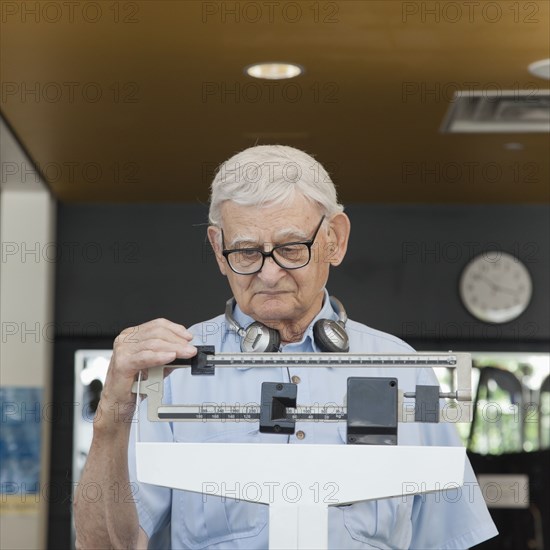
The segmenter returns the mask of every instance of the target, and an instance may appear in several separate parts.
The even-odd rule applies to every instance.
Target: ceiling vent
[[[467,90],[456,92],[442,125],[440,131],[444,133],[517,133],[550,132],[550,90]]]

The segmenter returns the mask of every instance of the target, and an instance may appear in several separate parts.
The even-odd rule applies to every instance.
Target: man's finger
[[[173,342],[158,338],[153,338],[142,341],[135,345],[130,346],[130,352],[134,355],[144,350],[150,350],[154,352],[174,352],[178,358],[193,357],[197,352],[196,346],[191,345],[188,341],[180,339],[178,342]]]
[[[191,341],[193,336],[185,330],[178,334],[165,326],[155,325],[139,331],[139,337],[131,340],[127,338],[127,343],[133,344],[153,339],[161,339],[165,341],[180,344],[186,343]],[[183,334],[187,334],[190,336],[183,336]]]
[[[167,329],[171,331],[176,335],[184,338],[189,340],[193,338],[192,333],[187,330],[185,326],[168,320],[163,318],[159,318],[140,325],[140,327],[143,331],[147,331],[151,329],[156,329],[160,327]]]
[[[176,357],[176,351],[159,351],[157,352],[149,349],[145,349],[138,352],[132,356],[132,366],[136,372],[142,369],[165,365],[172,362]]]

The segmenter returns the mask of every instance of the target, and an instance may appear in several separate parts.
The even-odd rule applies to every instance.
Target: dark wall
[[[413,343],[474,342],[480,348],[488,343],[495,349],[516,349],[520,346],[547,342],[550,338],[550,299],[548,291],[550,276],[550,217],[548,206],[508,205],[353,205],[346,209],[352,221],[352,234],[348,254],[342,266],[333,270],[328,289],[342,300],[351,318],[402,337]],[[115,336],[122,328],[157,317],[165,317],[188,326],[220,313],[230,292],[227,283],[219,273],[205,236],[207,206],[188,204],[108,205],[73,204],[59,206],[58,221],[56,311],[57,336]],[[461,305],[458,293],[459,275],[466,264],[473,256],[488,250],[500,250],[514,254],[525,262],[533,277],[534,291],[529,309],[516,321],[502,325],[489,325],[477,322]]]

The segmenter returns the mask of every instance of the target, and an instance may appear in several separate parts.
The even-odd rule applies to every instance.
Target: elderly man
[[[135,461],[131,418],[135,396],[130,391],[138,372],[197,354],[195,345],[214,345],[217,352],[259,351],[312,352],[347,350],[358,353],[408,353],[412,349],[400,339],[348,320],[340,302],[329,298],[326,288],[330,267],[340,265],[346,252],[351,223],[337,200],[334,185],[321,165],[304,152],[285,146],[256,146],[235,155],[219,168],[212,185],[208,234],[221,273],[228,278],[234,298],[223,315],[189,329],[161,318],[126,330],[117,337],[98,412],[90,454],[75,499],[77,546],[81,548],[146,548],[150,538],[169,524],[172,548],[266,548],[268,543],[268,511],[265,505],[207,496],[138,483],[135,474]],[[329,548],[466,548],[497,534],[468,462],[465,475],[467,489],[458,499],[456,493],[385,499],[329,508]],[[165,401],[176,403],[225,402],[258,402],[262,381],[296,383],[300,403],[343,403],[347,377],[357,375],[357,370],[289,368],[239,369],[220,369],[214,377],[191,376],[188,369],[178,369],[165,379]],[[140,432],[143,441],[277,442],[283,444],[345,444],[345,427],[339,423],[297,423],[294,435],[260,434],[257,423],[149,423],[140,410]],[[406,424],[400,427],[399,445],[459,445],[453,425]],[[398,377],[400,388],[411,392],[417,383],[436,384],[432,370],[387,370],[368,374]],[[91,482],[102,486],[101,498],[91,501],[82,490]]]

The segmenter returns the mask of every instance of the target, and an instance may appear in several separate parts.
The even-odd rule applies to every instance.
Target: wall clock
[[[473,258],[465,267],[460,277],[459,288],[460,297],[465,307],[473,316],[482,321],[490,323],[504,323],[514,320],[524,312],[530,301],[532,293],[532,283],[530,274],[525,265],[517,258],[507,253],[496,251],[489,251]]]

